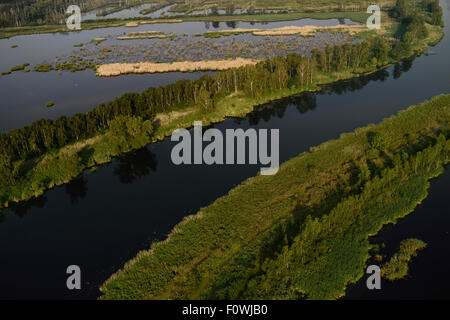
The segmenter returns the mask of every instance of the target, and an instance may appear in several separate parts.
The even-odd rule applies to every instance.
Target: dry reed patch
[[[105,77],[116,76],[133,73],[139,74],[144,73],[154,73],[177,72],[209,71],[217,71],[240,67],[248,65],[254,65],[259,62],[258,60],[239,58],[231,60],[207,60],[194,62],[190,61],[167,63],[153,63],[149,62],[131,63],[116,63],[100,65],[97,69],[97,75]]]

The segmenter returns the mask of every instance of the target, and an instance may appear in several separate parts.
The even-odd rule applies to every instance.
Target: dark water
[[[92,173],[86,173],[76,181],[47,192],[43,197],[6,210],[0,226],[0,298],[97,298],[98,286],[139,251],[148,248],[153,241],[163,239],[183,217],[196,212],[259,171],[259,166],[174,166],[170,160],[172,142],[164,141],[124,156]],[[280,128],[280,158],[283,162],[316,145],[369,123],[375,123],[407,107],[441,93],[449,93],[450,85],[448,74],[450,46],[449,37],[448,36],[434,49],[436,55],[419,57],[412,61],[406,61],[371,76],[344,82],[328,87],[320,94],[308,94],[286,100],[255,112],[244,119],[230,119],[215,126],[222,130],[233,128]],[[440,298],[449,297],[450,281],[441,270],[448,269],[450,258],[450,249],[446,246],[450,224],[447,193],[450,177],[448,173],[434,181],[429,197],[417,211],[380,235],[394,250],[400,240],[411,235],[427,241],[429,246],[412,265],[411,278],[384,288],[376,297],[366,292],[362,287],[349,288],[349,298],[400,298],[413,295]],[[66,267],[73,264],[80,265],[82,272],[82,290],[75,292],[66,289]],[[450,23],[449,14],[450,6],[445,6],[446,23]]]

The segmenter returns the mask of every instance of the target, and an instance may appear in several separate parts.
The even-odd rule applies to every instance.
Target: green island
[[[165,241],[153,244],[150,250],[141,252],[101,287],[103,299],[335,299],[343,296],[347,285],[361,278],[372,247],[368,238],[378,233],[385,224],[392,223],[412,212],[417,205],[426,198],[429,180],[444,172],[444,165],[450,161],[450,95],[441,95],[420,105],[411,107],[377,125],[370,125],[342,135],[339,139],[327,142],[284,163],[275,176],[259,176],[249,179],[212,204],[178,224]]]
[[[426,243],[418,239],[406,239],[401,241],[399,251],[392,256],[390,260],[381,267],[381,273],[383,277],[390,281],[393,281],[405,278],[408,274],[409,268],[409,264],[413,257],[417,256],[418,252],[426,248]]]

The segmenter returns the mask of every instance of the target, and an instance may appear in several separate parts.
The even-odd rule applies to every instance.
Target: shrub
[[[373,149],[377,149],[378,150],[383,151],[389,148],[390,144],[389,138],[384,134],[380,133],[369,133],[368,135],[368,139],[370,144]]]

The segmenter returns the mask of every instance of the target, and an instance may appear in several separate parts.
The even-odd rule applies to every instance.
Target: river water
[[[93,299],[99,296],[98,288],[107,278],[141,250],[148,248],[153,241],[162,240],[183,217],[196,212],[259,171],[259,166],[244,165],[240,166],[176,166],[171,163],[170,153],[174,143],[167,140],[123,156],[93,172],[87,172],[77,180],[47,192],[41,197],[5,210],[0,225],[0,298],[36,298]],[[283,162],[314,146],[365,125],[378,122],[413,104],[417,104],[438,94],[449,93],[450,42],[448,35],[433,50],[436,54],[405,61],[373,75],[328,86],[320,93],[303,95],[274,103],[244,118],[227,120],[214,126],[221,130],[236,128],[280,128],[280,158]],[[412,264],[409,278],[392,284],[383,283],[383,289],[377,292],[368,292],[362,281],[348,289],[348,298],[417,298],[424,297],[447,298],[450,291],[450,276],[444,272],[450,270],[450,250],[448,245],[450,226],[447,191],[450,181],[449,171],[431,183],[430,197],[413,213],[395,226],[386,227],[373,242],[387,242],[386,251],[394,251],[400,240],[412,236],[426,241],[429,245]],[[80,266],[82,271],[82,290],[70,291],[66,289],[66,267],[74,264]],[[450,2],[443,2],[447,35],[449,30]]]

